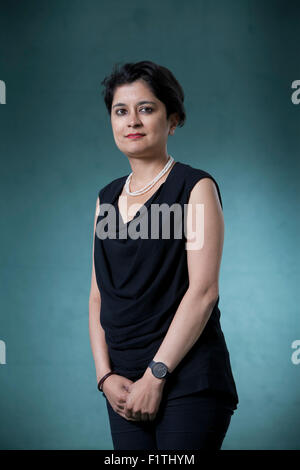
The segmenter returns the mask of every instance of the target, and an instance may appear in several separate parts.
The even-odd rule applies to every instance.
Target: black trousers
[[[186,450],[190,449],[197,450],[210,450],[215,451],[220,450],[231,420],[234,410],[228,399],[218,392],[205,390],[188,395],[169,399],[163,397],[157,414],[154,421],[129,421],[124,418],[114,411],[106,397],[106,401],[114,450]]]

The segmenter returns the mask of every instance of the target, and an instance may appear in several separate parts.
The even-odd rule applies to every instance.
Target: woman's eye
[[[145,112],[150,113],[151,113],[153,109],[152,107],[144,107],[139,109],[141,110],[139,111],[143,110],[148,110]],[[119,115],[123,115],[123,112],[119,113],[119,111],[127,111],[123,108],[118,108],[120,109],[116,110],[116,114]]]
[[[144,109],[152,111],[152,107],[144,107],[142,108],[140,109]]]

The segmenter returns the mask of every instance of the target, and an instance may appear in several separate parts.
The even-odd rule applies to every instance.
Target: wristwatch
[[[148,367],[150,367],[154,376],[157,378],[161,378],[159,379],[165,378],[167,379],[171,374],[168,370],[167,366],[162,362],[156,362],[152,360],[149,364]]]

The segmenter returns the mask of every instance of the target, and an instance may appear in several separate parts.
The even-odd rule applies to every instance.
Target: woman
[[[167,136],[173,135],[177,126],[182,127],[185,121],[184,94],[181,86],[169,70],[150,61],[125,64],[103,80],[105,102],[110,116],[113,134],[117,146],[127,157],[132,170],[130,174],[115,179],[100,190],[97,199],[94,226],[93,263],[89,309],[91,344],[95,363],[98,386],[106,401],[114,449],[170,449],[191,449],[220,450],[234,411],[237,407],[238,397],[231,369],[229,354],[220,324],[218,281],[223,246],[224,230],[221,195],[217,182],[210,174],[174,159],[167,151]],[[155,217],[154,206],[164,208],[162,216]]]

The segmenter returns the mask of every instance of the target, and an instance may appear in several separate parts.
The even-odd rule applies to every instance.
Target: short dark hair
[[[111,115],[111,109],[114,93],[117,86],[133,82],[137,80],[142,79],[146,81],[153,93],[159,100],[165,104],[167,113],[167,120],[171,113],[178,113],[179,117],[178,127],[181,127],[185,124],[186,116],[184,105],[184,93],[181,86],[170,70],[151,61],[141,61],[134,63],[128,63],[122,64],[118,63],[114,64],[112,73],[104,79],[101,83],[105,88],[102,93],[109,115]]]

